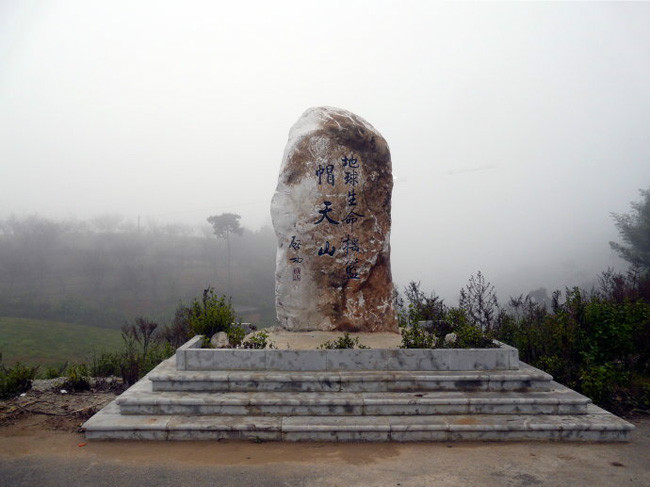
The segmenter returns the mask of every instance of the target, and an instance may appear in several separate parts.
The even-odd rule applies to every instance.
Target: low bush
[[[357,337],[352,338],[347,331],[343,336],[335,340],[327,341],[318,346],[318,349],[368,349],[369,347],[361,344],[359,338]]]
[[[472,325],[467,324],[454,328],[453,329],[457,337],[455,343],[446,344],[443,339],[441,346],[445,347],[454,348],[497,348],[498,346],[478,328]]]
[[[406,326],[401,328],[401,335],[402,337],[401,348],[435,348],[437,340],[436,336],[420,326],[418,322],[414,322],[411,326]]]
[[[213,287],[209,287],[203,291],[202,300],[195,299],[190,308],[189,320],[193,333],[199,335],[203,335],[206,342],[216,333],[222,331],[228,333],[232,325],[236,320],[236,316],[230,300],[223,296],[219,296],[215,295]]]
[[[66,379],[61,388],[77,392],[90,390],[90,375],[89,370],[86,364],[76,364],[76,363],[69,366],[66,373]]]
[[[235,348],[240,347],[245,337],[246,332],[243,326],[239,323],[232,323],[229,327],[226,332],[231,347]]]
[[[56,367],[58,366],[48,366],[42,376],[46,379],[55,379],[64,376],[65,372],[68,367],[68,362],[65,362],[62,366]]]
[[[402,338],[401,348],[491,348],[496,347],[489,335],[482,331],[479,323],[472,322],[468,315],[468,311],[462,307],[447,307],[440,298],[432,294],[428,296],[420,290],[419,283],[411,282],[405,292],[408,305],[398,296],[396,302]],[[454,333],[456,337],[455,341],[447,343],[444,338],[450,333]]]
[[[270,348],[274,348],[273,344],[269,340],[269,334],[267,331],[263,330],[253,334],[246,340],[242,343],[242,348],[249,349],[261,349]]]
[[[121,370],[122,354],[119,352],[103,352],[98,354],[94,351],[91,355],[89,365],[88,365],[90,373],[92,377],[102,377],[121,376]]]
[[[600,289],[588,293],[578,288],[567,288],[564,292],[554,291],[550,310],[527,297],[511,298],[510,308],[502,311],[496,333],[497,338],[518,348],[522,360],[551,374],[559,382],[588,396],[598,405],[619,413],[635,409],[647,409],[650,404],[650,355],[650,304],[645,293],[649,280],[631,272],[626,275],[608,271],[602,274]]]
[[[2,355],[0,352],[0,398],[4,399],[13,397],[27,391],[31,388],[32,382],[36,376],[38,370],[38,366],[28,366],[18,362],[10,367],[6,367],[2,361]]]

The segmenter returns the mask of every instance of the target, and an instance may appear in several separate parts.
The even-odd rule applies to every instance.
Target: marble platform
[[[379,350],[289,351],[273,356],[265,351],[227,350],[225,354],[213,354],[225,360],[196,359],[198,371],[186,369],[194,361],[182,352],[196,349],[196,340],[192,340],[84,424],[86,438],[99,440],[116,439],[247,439],[301,441],[392,441],[517,440],[625,441],[633,428],[631,424],[593,405],[589,399],[553,381],[550,375],[519,361],[512,346],[480,351],[505,350],[507,358],[493,359],[481,354],[466,354],[467,361],[442,360],[460,354],[443,354],[432,360],[428,350]],[[360,359],[354,352],[373,352]],[[245,359],[247,351],[252,358],[247,369]],[[205,368],[207,363],[214,364],[212,370]],[[204,350],[208,352],[225,352],[221,350]]]

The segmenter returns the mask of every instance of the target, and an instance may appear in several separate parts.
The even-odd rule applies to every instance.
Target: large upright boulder
[[[393,304],[393,289],[390,265],[390,242],[392,177],[390,152],[386,141],[368,122],[353,113],[338,108],[318,107],[308,109],[291,129],[283,159],[277,188],[271,204],[272,220],[278,240],[276,267],[276,310],[281,325],[290,330],[398,331]]]

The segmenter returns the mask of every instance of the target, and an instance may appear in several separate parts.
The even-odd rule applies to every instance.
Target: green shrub
[[[263,330],[250,336],[247,340],[243,342],[242,347],[246,349],[264,349],[268,346],[269,348],[273,348],[273,344],[269,342],[269,335],[267,331]]]
[[[88,367],[84,364],[78,364],[74,363],[68,367],[66,375],[66,380],[62,386],[62,388],[77,392],[80,391],[86,391],[90,389],[90,380]]]
[[[43,375],[44,379],[55,379],[64,376],[65,372],[68,367],[68,363],[67,362],[58,367],[54,366],[48,366],[45,371]]]
[[[451,324],[451,328],[454,332],[458,328],[467,326],[471,326],[471,324],[464,309],[459,307],[451,307],[446,310],[445,316],[445,320]]]
[[[232,323],[229,327],[227,331],[228,340],[231,347],[235,348],[240,346],[245,337],[246,332],[241,323]]]
[[[222,331],[228,333],[232,323],[236,320],[235,312],[232,306],[231,301],[224,296],[215,296],[213,287],[209,287],[203,291],[203,295],[201,300],[195,299],[192,304],[189,319],[194,334],[203,335],[204,341],[209,342],[210,338],[216,333]]]
[[[94,351],[90,358],[89,371],[92,377],[101,377],[120,376],[121,372],[121,365],[122,357],[120,352],[103,352],[97,355]]]
[[[327,341],[318,346],[318,349],[355,349],[353,348],[362,349],[368,349],[369,347],[362,345],[358,337],[352,338],[347,331],[343,336],[335,340]]]
[[[406,307],[403,300],[397,292],[395,298],[395,303],[398,314],[398,320],[401,327],[405,327],[420,321],[432,321],[437,322],[444,319],[446,308],[442,299],[433,293],[428,295],[420,289],[420,282],[411,281],[405,289],[405,294],[408,304]]]
[[[456,342],[449,345],[452,348],[497,348],[498,346],[477,327],[473,325],[467,324],[453,329],[457,336]]]
[[[402,341],[400,347],[405,349],[418,348],[434,348],[436,344],[437,338],[419,325],[418,322],[414,322],[410,327],[401,328],[401,333]]]
[[[601,290],[588,293],[578,288],[565,289],[564,293],[557,291],[553,293],[551,311],[527,298],[511,298],[510,310],[501,310],[496,334],[497,338],[518,348],[522,360],[553,375],[555,380],[588,396],[598,405],[623,414],[633,408],[647,409],[650,387],[650,305],[647,291],[650,287],[649,279],[629,272],[627,276],[608,271],[601,277]]]
[[[623,372],[620,368],[613,364],[604,364],[602,365],[595,365],[583,368],[580,378],[581,383],[580,386],[581,392],[588,396],[596,403],[605,406],[610,406],[614,397],[614,392],[620,385],[629,383],[629,373]]]
[[[401,348],[426,348],[447,347],[444,340],[447,334],[454,332],[457,336],[456,342],[447,346],[455,348],[491,348],[496,346],[486,334],[482,332],[478,324],[474,325],[468,317],[468,310],[462,307],[447,307],[440,298],[432,293],[429,297],[421,290],[419,283],[411,282],[405,291],[408,306],[404,306],[404,301],[397,293],[396,298],[396,305],[402,338]],[[494,321],[493,314],[497,308],[495,302],[489,310],[490,319]],[[426,321],[427,325],[421,325],[420,321]]]
[[[13,397],[29,390],[38,370],[38,366],[26,366],[19,362],[10,367],[5,367],[2,361],[2,355],[0,352],[0,398],[4,399]]]
[[[584,353],[589,360],[601,364],[618,360],[630,361],[634,359],[633,355],[638,345],[636,341],[644,325],[650,318],[650,307],[641,301],[618,303],[608,302],[598,299],[594,299],[585,306]],[[627,363],[631,367],[635,365],[631,363]]]

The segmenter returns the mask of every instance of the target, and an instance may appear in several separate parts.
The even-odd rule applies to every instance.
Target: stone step
[[[181,370],[208,371],[239,370],[258,371],[312,371],[316,372],[351,371],[437,371],[514,370],[518,368],[519,362],[517,349],[495,341],[496,348],[482,349],[338,349],[330,350],[293,350],[271,349],[258,350],[240,349],[201,349],[202,336],[196,336],[178,349],[176,353],[176,369]]]
[[[264,392],[225,393],[187,392],[159,392],[137,391],[123,395],[116,400],[122,414],[168,415],[213,415],[234,416],[239,415],[262,416],[357,416],[467,414],[586,414],[590,399],[557,384],[557,388],[547,392],[503,392],[479,391],[403,392],[363,392],[359,393],[345,392]]]
[[[485,415],[373,416],[352,417],[348,416],[294,416],[208,416],[152,415],[121,415],[117,404],[113,402],[84,424],[86,438],[93,440],[214,440],[226,439],[247,440],[325,441],[439,441],[484,440],[513,441],[530,440],[601,441],[627,441],[629,433],[634,427],[625,421],[593,405],[589,405],[587,415]]]
[[[154,391],[259,392],[360,392],[441,391],[461,390],[466,391],[537,391],[550,390],[552,377],[544,372],[521,362],[519,370],[481,371],[312,371],[307,372],[295,371],[177,371],[172,362],[165,362],[150,375]]]

